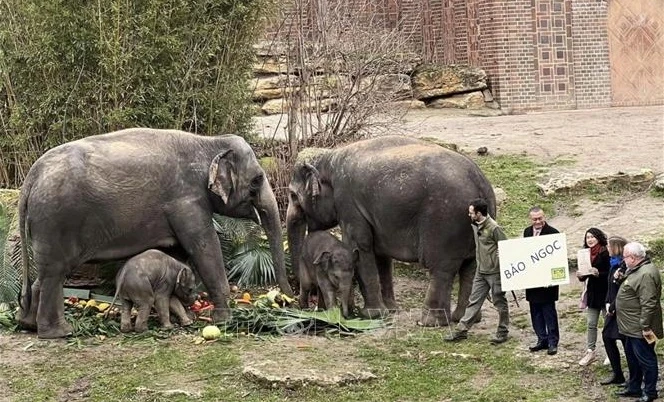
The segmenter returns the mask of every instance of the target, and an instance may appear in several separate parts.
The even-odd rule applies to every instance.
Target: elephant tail
[[[113,307],[121,290],[121,287],[123,283],[125,275],[126,270],[124,266],[116,277],[116,291],[112,300],[112,301],[109,306],[104,313],[104,318],[106,318]]]
[[[19,205],[19,228],[21,248],[22,274],[22,288],[19,297],[19,311],[17,315],[19,319],[25,318],[30,310],[32,294],[31,290],[32,284],[29,275],[30,268],[29,245],[29,229],[27,226],[27,206],[31,187],[30,183],[25,183],[20,194]]]

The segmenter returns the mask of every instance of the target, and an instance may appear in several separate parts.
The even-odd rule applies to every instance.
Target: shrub
[[[252,111],[246,81],[250,74],[253,57],[252,45],[260,33],[261,15],[271,0],[153,0],[128,2],[115,0],[92,2],[77,0],[27,0],[20,2],[0,2],[0,156],[5,163],[0,168],[0,188],[19,185],[32,162],[46,150],[65,142],[91,135],[134,126],[182,129],[207,135],[229,132],[248,133]]]

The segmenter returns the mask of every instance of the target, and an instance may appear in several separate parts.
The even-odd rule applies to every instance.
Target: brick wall
[[[586,0],[579,1],[575,0],[572,5],[571,35],[573,39],[572,54],[575,82],[576,104],[577,108],[607,107],[611,105],[611,85],[609,53],[607,30],[607,9],[608,5],[606,1]]]
[[[468,64],[486,69],[495,99],[504,107],[517,110],[582,108],[611,106],[612,100],[611,77],[607,23],[607,10],[612,0],[372,0],[375,7],[371,9],[369,18],[382,20],[385,27],[400,27],[410,38],[413,48],[424,60],[444,64]],[[329,4],[342,1],[366,4],[367,0],[289,0],[303,2],[313,10],[325,1]],[[274,35],[278,25],[284,33],[287,27],[297,25],[297,20],[268,25],[268,37]],[[302,21],[305,28],[315,25],[315,17],[308,11]],[[281,3],[282,19],[291,9],[286,1]],[[367,9],[351,11],[367,17]],[[660,93],[655,101],[661,103],[663,98]],[[651,23],[653,33],[657,27]]]

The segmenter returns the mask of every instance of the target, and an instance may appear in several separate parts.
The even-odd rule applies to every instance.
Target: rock
[[[496,199],[496,206],[499,206],[503,204],[507,199],[507,193],[502,188],[498,187],[493,188]]]
[[[299,87],[299,78],[294,75],[281,74],[272,76],[258,78],[254,78],[249,81],[249,88],[252,92],[252,99],[257,100],[276,99],[284,96],[284,94],[290,93],[295,89]]]
[[[365,89],[370,88],[371,91],[375,91],[387,94],[394,94],[396,98],[412,97],[412,89],[410,77],[405,74],[384,74],[373,76],[363,78],[360,83],[360,88]]]
[[[653,187],[657,192],[664,193],[664,173],[659,173],[654,180],[653,185]]]
[[[270,366],[279,367],[284,362],[275,362],[269,361],[257,363],[252,366],[246,366],[243,370],[242,375],[249,380],[272,387],[281,387],[291,389],[295,389],[310,385],[325,387],[336,386],[373,380],[379,378],[368,370],[360,370],[353,372],[337,373],[329,374],[325,371],[312,369],[306,370],[299,370],[291,373],[275,371]]]
[[[582,177],[572,174],[556,178],[552,178],[546,183],[537,185],[544,195],[561,194],[577,194],[585,192],[591,189],[620,189],[636,191],[642,191],[648,188],[655,180],[655,176],[652,170],[648,169],[643,169],[636,171],[624,172],[620,172],[611,175],[595,177]]]
[[[442,147],[452,150],[456,152],[460,152],[459,151],[457,144],[451,143],[447,143],[437,138],[433,137],[419,137],[421,140],[433,143]]]
[[[488,154],[488,148],[483,146],[484,147],[479,147],[476,152],[477,152],[478,155],[483,156]]]
[[[262,105],[261,109],[265,114],[269,115],[285,113],[288,111],[288,106],[283,98],[273,99],[267,101]]]
[[[422,101],[418,100],[402,100],[398,101],[390,102],[390,106],[399,109],[424,109],[426,108],[426,104]]]
[[[449,108],[472,109],[481,109],[485,107],[484,97],[480,91],[476,91],[468,93],[453,95],[448,97],[438,98],[428,103],[426,107],[435,108]]]
[[[311,113],[318,111],[325,113],[329,111],[337,105],[336,99],[328,98],[323,99],[313,100],[308,101],[305,99],[301,105],[303,109]],[[265,114],[270,115],[286,113],[290,110],[290,104],[283,98],[279,98],[277,99],[272,99],[265,102],[261,107],[262,112]]]
[[[487,77],[485,71],[479,68],[456,65],[439,66],[427,64],[421,66],[416,69],[412,77],[412,81],[415,98],[420,99],[425,99],[466,92],[483,89],[487,88]],[[482,102],[485,98],[482,94]]]
[[[285,74],[293,70],[289,71],[289,68],[286,57],[282,56],[278,56],[276,57],[261,57],[258,61],[254,63],[253,68],[254,75],[275,74]]]

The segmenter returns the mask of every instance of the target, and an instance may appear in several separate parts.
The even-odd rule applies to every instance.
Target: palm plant
[[[255,286],[263,286],[276,281],[275,268],[267,238],[263,233],[260,226],[248,220],[242,219],[237,219],[219,215],[213,215],[213,223],[219,237],[224,258],[224,263],[227,269],[229,281],[235,281],[240,287]]]

